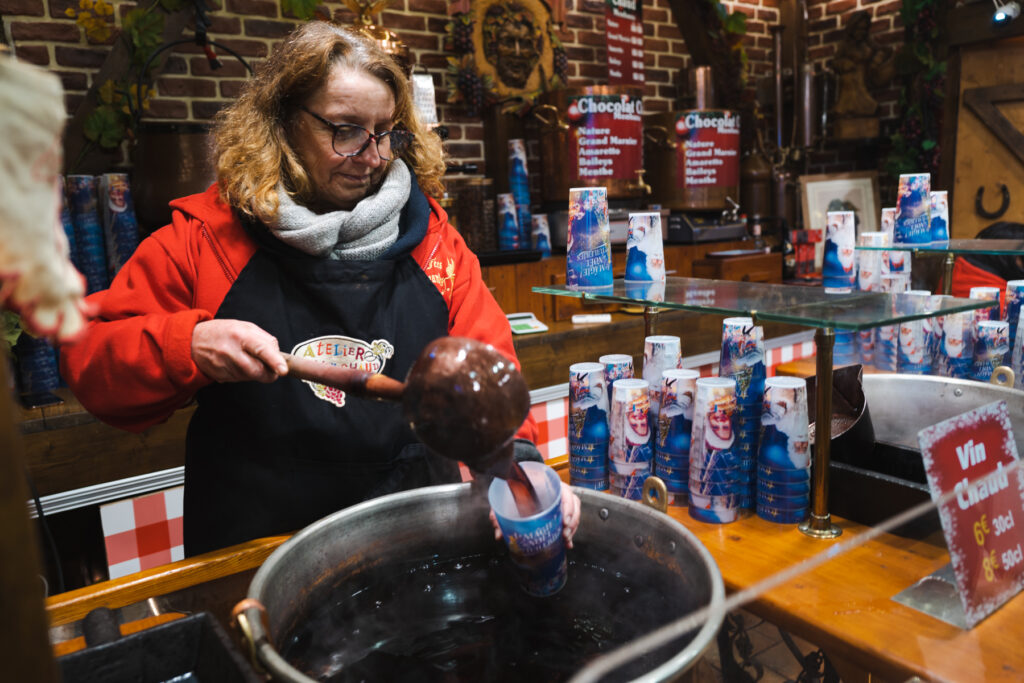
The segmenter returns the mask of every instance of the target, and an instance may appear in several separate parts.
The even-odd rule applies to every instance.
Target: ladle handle
[[[332,365],[314,360],[302,358],[286,353],[282,353],[289,370],[289,376],[322,384],[339,389],[357,397],[401,401],[405,388],[404,383],[384,375]]]

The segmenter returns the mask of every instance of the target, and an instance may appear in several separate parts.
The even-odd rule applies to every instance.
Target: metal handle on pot
[[[666,514],[668,505],[667,489],[663,480],[656,476],[647,476],[644,482],[642,489],[641,501],[646,505]]]
[[[570,129],[568,123],[562,120],[559,110],[554,105],[546,104],[542,104],[534,107],[532,111],[532,115],[543,124],[550,129],[566,130]],[[550,111],[554,118],[552,121],[541,115],[542,110],[544,112]]]
[[[257,654],[257,645],[246,610],[257,610],[263,622],[266,631],[267,623],[265,608],[259,601],[251,598],[245,598],[235,605],[231,613],[231,622],[238,627],[246,644],[250,662],[258,672],[265,674],[265,670]]]
[[[669,139],[669,132],[667,128],[663,126],[649,126],[644,128],[644,138],[655,145],[667,150],[672,150],[676,149],[678,145],[675,141]]]
[[[1006,366],[1000,366],[995,368],[990,379],[990,383],[999,386],[1009,388],[1013,388],[1015,381],[1015,374],[1013,370]]]

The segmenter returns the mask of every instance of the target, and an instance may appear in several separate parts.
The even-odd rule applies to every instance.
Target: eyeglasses
[[[311,111],[300,104],[299,108],[332,130],[332,147],[339,156],[348,157],[355,157],[361,155],[369,145],[371,141],[376,141],[377,152],[381,159],[387,161],[400,156],[407,150],[414,136],[410,131],[394,129],[378,133],[374,133],[360,126],[352,124],[336,124]]]

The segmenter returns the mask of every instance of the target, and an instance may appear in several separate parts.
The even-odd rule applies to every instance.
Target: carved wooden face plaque
[[[539,0],[475,0],[472,6],[474,56],[477,70],[481,76],[490,76],[493,80],[493,91],[501,98],[535,93],[544,89],[553,72],[553,50],[548,31],[549,9]]]

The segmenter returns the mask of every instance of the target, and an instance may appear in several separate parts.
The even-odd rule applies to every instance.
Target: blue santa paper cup
[[[930,222],[931,240],[933,243],[949,241],[948,191],[933,190],[929,193],[930,203]]]
[[[1024,307],[1018,314],[1018,333],[1014,341],[1011,358],[1012,368],[1015,374],[1015,378],[1014,387],[1018,389],[1024,389],[1024,330],[1020,330],[1021,323],[1024,322]]]
[[[549,221],[547,214],[533,214],[531,217],[531,244],[532,248],[541,252],[542,258],[550,257],[551,253],[551,242]]]
[[[810,467],[796,468],[782,468],[763,463],[759,461],[757,467],[757,472],[758,482],[764,481],[778,483],[788,483],[808,481],[810,477]]]
[[[969,378],[974,355],[974,330],[973,311],[953,313],[942,316],[941,331],[941,336],[935,357],[935,373],[941,376],[965,379]]]
[[[613,383],[612,404],[612,421],[610,427],[610,439],[609,456],[611,460],[626,463],[649,463],[653,458],[652,438],[649,420],[650,399],[648,381],[641,379],[620,379]]]
[[[513,193],[499,193],[496,198],[498,234],[498,248],[502,251],[518,250],[521,246],[518,213]]]
[[[925,319],[903,321],[898,327],[897,362],[897,372],[908,374],[930,374],[932,370],[932,359],[931,324]],[[926,310],[931,302],[931,293],[926,290],[911,290],[905,294],[915,302],[914,310]]]
[[[607,458],[610,433],[609,426],[609,400],[603,364],[584,361],[570,366],[569,427],[569,456],[601,458]],[[594,466],[604,463],[595,462]]]
[[[135,214],[127,173],[108,173],[99,177],[98,188],[100,202],[109,276],[112,278],[132,255],[139,244],[138,223]]]
[[[758,454],[758,464],[787,470],[805,469],[810,466],[809,425],[806,380],[796,377],[778,376],[767,379],[766,384],[762,419],[762,431]]]
[[[662,238],[661,215],[657,212],[645,212],[643,213],[630,213],[628,219],[626,266],[624,280],[628,282],[665,282],[665,262]]]
[[[798,524],[804,521],[809,515],[809,509],[798,509],[790,510],[771,507],[769,506],[757,505],[756,510],[757,515],[763,519],[771,522],[783,524]]]
[[[822,274],[824,288],[852,288],[856,285],[855,248],[856,243],[855,220],[855,213],[851,211],[831,211],[826,213],[827,223]]]
[[[67,175],[66,180],[69,211],[74,228],[78,259],[76,265],[85,278],[87,293],[92,293],[105,289],[109,286],[109,274],[107,264],[105,238],[99,215],[95,176],[89,175]]]
[[[895,221],[897,213],[897,207],[886,207],[881,209],[880,218],[880,231],[887,235],[885,239],[885,246],[889,246],[893,245],[894,235]],[[890,251],[886,251],[882,253],[882,259],[880,265],[880,273],[883,275],[893,272],[898,272],[902,271],[902,261],[894,271],[890,256],[894,253]]]
[[[1024,304],[1024,280],[1009,280],[1006,285],[1005,313],[1003,317],[1009,324],[1011,349],[1016,343],[1017,332],[1022,304]]]
[[[808,469],[808,477],[802,481],[790,482],[780,482],[764,479],[758,479],[757,484],[757,491],[772,494],[784,496],[806,496],[810,494],[810,478]]]
[[[570,189],[567,234],[567,288],[575,290],[601,290],[609,288],[613,283],[609,220],[606,188],[585,187]]]
[[[690,444],[692,434],[693,410],[696,391],[696,382],[700,375],[697,371],[690,369],[670,368],[662,371],[662,380],[655,451],[657,456],[668,458],[689,458]]]
[[[982,381],[989,381],[995,369],[1004,364],[1009,351],[1009,339],[1008,323],[1004,321],[985,320],[975,323],[975,349],[971,374],[972,379]]]
[[[612,383],[620,379],[629,379],[634,377],[634,369],[632,356],[625,354],[606,354],[599,357],[599,362],[605,367],[605,376],[607,384],[610,387]]]
[[[758,491],[756,495],[756,503],[759,505],[786,510],[803,509],[809,508],[810,502],[810,497],[809,493],[790,496],[781,495],[778,493],[772,492]]]
[[[737,403],[741,405],[755,405],[755,412],[760,405],[763,394],[766,375],[764,335],[763,328],[754,324],[751,317],[731,317],[723,320],[719,370],[719,376],[735,379]]]
[[[998,287],[976,286],[969,289],[969,299],[976,300],[995,301],[999,302],[1002,291]],[[998,304],[991,307],[980,309],[974,309],[974,321],[996,320],[1000,320],[1000,307]]]
[[[888,260],[888,252],[868,250],[864,250],[857,253],[857,289],[861,291],[879,291],[883,257]],[[866,247],[882,247],[890,245],[890,234],[883,232],[863,232],[859,237],[859,245]]]

